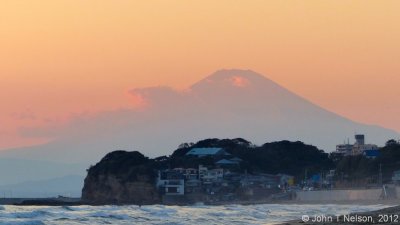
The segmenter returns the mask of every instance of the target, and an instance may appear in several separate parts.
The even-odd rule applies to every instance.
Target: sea
[[[215,224],[278,224],[286,221],[295,220],[301,220],[304,215],[311,217],[315,215],[344,215],[355,212],[365,212],[390,207],[389,205],[339,205],[331,204],[325,205],[265,204],[257,205],[234,205],[212,206],[201,205],[187,206],[170,206],[160,205],[138,206],[134,205],[126,206],[115,206],[111,205],[101,206],[12,206],[10,205],[0,206],[0,224],[15,225],[69,225],[88,224],[92,225],[101,224],[118,224],[122,225],[141,224],[173,225],[178,224],[208,224],[206,225]]]

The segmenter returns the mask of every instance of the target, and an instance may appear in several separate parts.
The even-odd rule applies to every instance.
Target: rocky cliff
[[[151,165],[151,160],[138,152],[115,151],[108,154],[98,163],[90,168],[84,182],[84,186],[82,192],[82,200],[89,204],[155,204],[160,202],[160,197],[154,184],[154,172]]]

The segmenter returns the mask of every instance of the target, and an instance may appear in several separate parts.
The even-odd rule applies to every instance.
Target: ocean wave
[[[92,213],[91,217],[110,218],[110,219],[123,220],[129,220],[131,217],[127,215],[121,214],[110,214],[106,212],[97,212],[93,214]]]
[[[0,225],[44,225],[46,224],[41,221],[37,220],[32,220],[34,221],[0,221]]]
[[[23,212],[19,212],[11,213],[10,215],[11,217],[20,218],[32,218],[48,216],[52,216],[52,213],[50,211],[40,210],[35,210],[33,211]]]
[[[0,210],[0,225],[4,224],[31,225],[53,225],[88,224],[92,225],[103,224],[115,224],[119,225],[142,224],[162,224],[164,225],[175,224],[268,224],[281,223],[289,220],[300,219],[302,214],[308,214],[312,215],[321,214],[329,214],[333,215],[346,214],[352,212],[370,211],[388,207],[384,205],[373,205],[367,206],[357,205],[290,205],[266,204],[264,205],[251,205],[199,206],[167,206],[161,205],[143,206],[141,207],[132,205],[124,206],[115,206],[111,205],[101,206],[75,206],[71,207],[67,206],[58,207],[14,206],[7,206]]]
[[[75,211],[75,209],[70,206],[61,206],[62,209],[69,211]]]

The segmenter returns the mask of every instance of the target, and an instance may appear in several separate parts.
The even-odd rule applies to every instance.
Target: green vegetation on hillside
[[[153,185],[157,170],[180,168],[196,168],[200,165],[214,167],[217,160],[236,157],[242,160],[239,165],[231,168],[234,172],[254,174],[259,173],[276,174],[281,173],[294,176],[297,183],[313,176],[326,174],[331,170],[335,170],[334,182],[337,187],[375,185],[381,182],[386,183],[390,182],[393,171],[400,170],[400,143],[390,139],[380,151],[380,155],[374,159],[368,158],[361,155],[343,157],[334,153],[328,154],[314,146],[298,142],[283,141],[268,143],[258,146],[242,138],[235,139],[207,139],[194,143],[183,143],[169,156],[161,156],[153,159],[149,159],[139,152],[114,151],[106,155],[100,162],[88,169],[88,175],[85,181],[84,193],[89,193],[99,185],[103,187],[103,194],[115,187],[122,188],[125,184],[141,182]],[[205,157],[187,156],[186,154],[191,148],[216,147],[222,148],[231,155],[227,156],[209,156]],[[108,176],[117,180],[107,180]],[[149,201],[156,201],[153,193],[153,197]],[[154,193],[154,189],[148,191]],[[103,184],[108,182],[113,184]]]
[[[334,162],[330,159],[328,154],[323,151],[316,148],[315,146],[307,145],[301,142],[282,141],[263,144],[262,146],[256,146],[247,140],[240,138],[235,139],[206,139],[193,144],[184,143],[174,152],[169,159],[170,164],[172,168],[177,167],[193,167],[199,164],[208,165],[213,165],[213,159],[209,157],[200,158],[184,156],[191,149],[197,147],[219,147],[224,149],[229,153],[244,160],[240,166],[240,171],[246,171],[250,173],[257,172],[275,174],[280,173],[284,173],[292,175],[302,180],[306,171],[311,174],[329,170],[334,168]]]

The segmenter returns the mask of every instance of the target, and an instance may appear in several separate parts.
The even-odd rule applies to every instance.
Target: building
[[[187,155],[185,156],[195,156],[199,157],[212,156],[229,156],[230,154],[226,152],[226,151],[221,148],[194,148],[185,154]]]
[[[231,160],[227,159],[222,159],[218,161],[214,164],[224,167],[222,166],[238,166],[240,162],[238,161]]]
[[[174,168],[173,171],[175,171],[180,174],[183,175],[184,179],[187,180],[192,180],[199,179],[198,176],[198,170],[193,168]]]
[[[294,176],[293,176],[286,174],[277,174],[281,186],[287,188],[289,186],[293,186],[294,184]]]
[[[230,159],[232,161],[234,161],[240,163],[243,161],[241,158],[235,157]]]
[[[216,169],[208,169],[208,168],[201,165],[199,165],[199,179],[204,183],[202,184],[207,184],[222,180],[224,176],[224,170],[220,168]]]
[[[272,188],[276,188],[280,185],[281,177],[276,175],[265,174],[251,175],[247,174],[241,177],[243,178],[240,181],[242,187],[257,187],[270,189]]]
[[[364,155],[368,157],[376,157],[377,153],[379,156],[379,148],[377,145],[371,144],[365,144],[365,135],[361,134],[357,134],[356,136],[355,134],[355,143],[352,145],[348,143],[346,144],[340,144],[336,146],[336,152],[334,153],[345,155],[343,156],[354,155]]]
[[[184,195],[185,191],[185,182],[184,177],[180,172],[172,170],[166,170],[164,171],[159,171],[157,179],[156,186],[161,193],[161,194],[166,195]]]
[[[363,145],[354,145],[353,148],[353,155],[358,155],[363,154],[363,156],[366,151],[368,152],[372,152],[372,151],[376,152],[378,151],[379,153],[379,147],[377,145],[371,144],[365,144]]]
[[[355,145],[361,145],[359,146],[364,145],[365,145],[365,135],[361,134],[356,134],[355,137],[356,141]]]
[[[199,165],[198,169],[188,168],[176,168],[159,171],[156,183],[157,188],[162,196],[163,202],[168,202],[174,204],[178,202],[191,202],[206,201],[213,202],[233,200],[242,198],[253,199],[266,198],[276,193],[286,190],[294,184],[294,177],[286,174],[270,175],[272,174],[251,174],[235,172],[225,169]],[[231,158],[217,161],[223,164],[228,162],[236,165],[242,160],[238,158]]]
[[[201,186],[201,181],[197,179],[192,179],[194,180],[186,180],[185,183],[185,194],[190,193],[200,193],[202,191]]]
[[[370,149],[368,150],[364,150],[362,154],[366,157],[369,158],[375,158],[379,156],[380,155],[380,151],[377,149]]]
[[[367,155],[380,154],[375,152],[379,150],[379,149],[377,145],[371,144],[365,144],[365,136],[361,134],[356,134],[355,137],[356,141],[353,147],[352,154],[355,155],[361,155],[359,154]]]
[[[336,146],[336,153],[341,154],[345,156],[351,155],[352,154],[353,146],[354,145],[348,144],[340,144]]]

